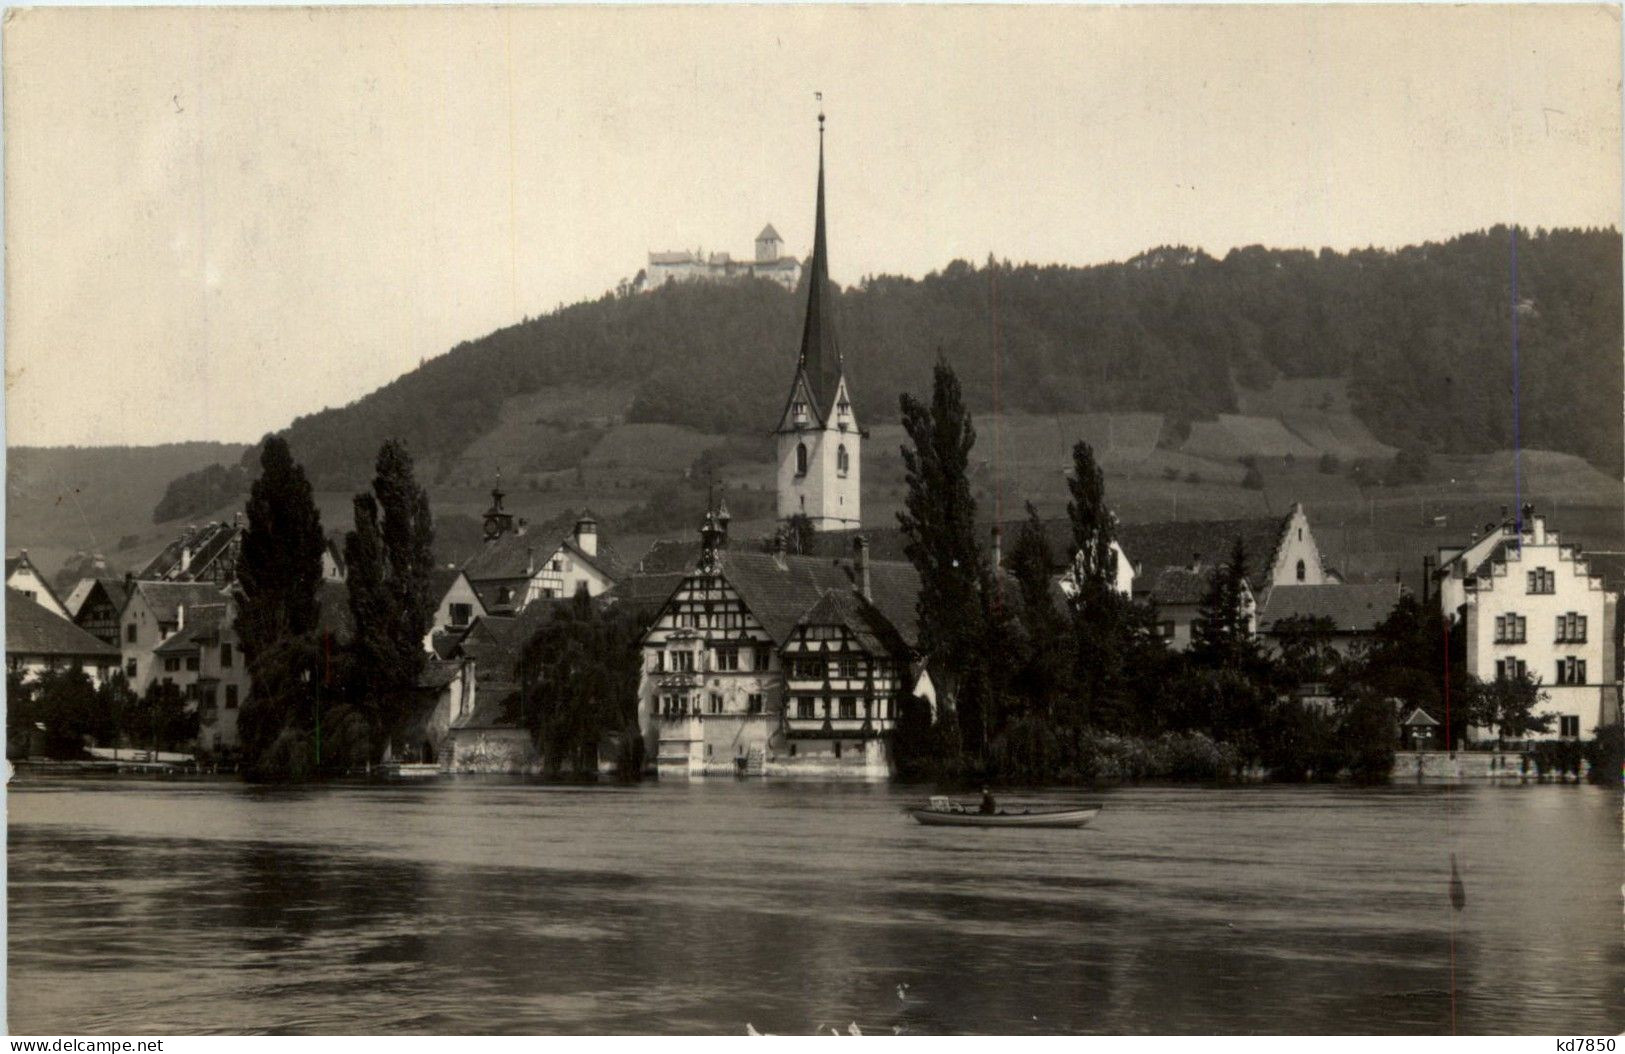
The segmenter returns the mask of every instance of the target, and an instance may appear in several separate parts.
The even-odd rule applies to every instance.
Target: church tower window
[[[838,476],[842,478],[847,478],[849,471],[849,456],[846,446],[843,444],[839,446],[837,456],[837,468]]]
[[[808,452],[805,443],[798,443],[796,451],[796,476],[806,476],[808,469]]]

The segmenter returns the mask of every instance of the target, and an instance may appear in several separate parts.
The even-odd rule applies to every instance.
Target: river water
[[[712,782],[611,788],[479,783],[263,789],[233,783],[13,782],[9,797],[9,1026],[14,1033],[356,1032],[539,1033],[799,1033],[856,1022],[864,1032],[1618,1033],[1625,1024],[1620,793],[1587,786],[1129,788],[1100,794],[1107,809],[1082,832],[921,828],[899,810],[918,793],[895,787]],[[1459,858],[1467,904],[1456,913],[1447,893],[1452,847]]]

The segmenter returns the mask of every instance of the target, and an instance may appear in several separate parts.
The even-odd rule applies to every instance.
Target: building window
[[[719,693],[713,692],[709,694],[708,705],[709,703],[708,712],[712,714],[719,714],[723,712],[723,696]]]
[[[126,628],[126,642],[134,644],[137,640],[137,623],[129,623]]]
[[[846,478],[849,472],[849,456],[845,446],[842,444],[838,446],[837,455],[837,472],[839,477]]]
[[[674,669],[679,672],[692,672],[694,668],[694,656],[692,652],[688,651],[680,651],[673,653]]]
[[[1577,738],[1579,734],[1579,717],[1575,715],[1559,715],[1559,735],[1565,738]]]
[[[809,679],[813,680],[824,679],[826,672],[826,665],[823,661],[816,659],[799,659],[794,664],[794,674],[796,678],[805,680]]]
[[[498,605],[511,605],[513,597],[513,592],[511,588],[506,586],[500,586],[497,591],[497,601]]]
[[[753,649],[753,670],[768,670],[771,664],[772,650],[770,646],[762,645],[756,645]]]
[[[1521,660],[1513,658],[1502,660],[1497,660],[1495,667],[1497,680],[1519,680],[1527,674],[1527,664]]]
[[[198,697],[198,686],[195,682],[184,685],[183,696],[186,700],[196,701]]]
[[[239,702],[239,689],[237,685],[226,685],[224,696],[226,709],[237,709]]]
[[[1560,685],[1582,685],[1586,683],[1586,660],[1569,657],[1557,661],[1557,672],[1556,683]]]
[[[834,755],[838,760],[842,755],[843,743],[837,740],[834,744]]]
[[[200,667],[199,656],[188,656],[185,663],[187,671],[192,672],[197,672]]]
[[[1306,563],[1302,560],[1298,560],[1296,566],[1296,580],[1303,583],[1306,579]]]
[[[201,708],[207,710],[211,710],[215,709],[217,704],[216,689],[211,686],[202,692]]]
[[[1555,593],[1555,574],[1549,569],[1542,567],[1527,571],[1527,592],[1531,594],[1550,594]]]
[[[806,402],[801,401],[797,401],[793,403],[792,411],[793,419],[797,422],[804,422],[807,418],[808,414]]]
[[[1175,623],[1172,621],[1159,621],[1155,628],[1155,632],[1158,637],[1165,640],[1171,640],[1175,634]]]
[[[747,709],[748,714],[760,714],[764,712],[764,696],[760,693],[752,693],[748,694]]]
[[[651,669],[655,672],[663,672],[665,668],[665,655],[664,651],[656,651],[653,656],[653,661]]]
[[[739,647],[731,645],[726,646],[719,646],[716,650],[717,669],[721,671],[737,671],[739,667]]]
[[[1502,644],[1511,644],[1524,643],[1526,639],[1526,617],[1510,613],[1505,615],[1496,617],[1495,624],[1495,643]]]
[[[137,676],[138,667],[137,660],[133,658],[127,661],[125,668],[126,679],[133,681]]]
[[[855,679],[862,676],[860,659],[856,656],[844,655],[839,660],[840,677],[847,679]]]
[[[808,469],[808,454],[807,449],[804,443],[798,443],[796,451],[796,476],[806,476]]]
[[[231,643],[227,642],[221,642],[220,664],[221,668],[232,668],[234,663],[233,647]]]
[[[814,706],[814,701],[813,697],[803,696],[796,699],[796,715],[798,719],[806,720],[810,720],[815,717]]]
[[[842,696],[839,701],[839,706],[838,715],[840,719],[857,719],[857,700],[855,696]]]
[[[449,606],[450,626],[459,628],[467,626],[471,620],[472,614],[472,605],[467,603],[453,603]]]
[[[1570,612],[1556,617],[1556,629],[1555,642],[1560,643],[1585,643],[1587,638],[1587,616],[1580,615],[1574,612]]]
[[[166,672],[178,672],[180,668],[180,663],[178,658],[166,657],[164,661],[164,668]]]

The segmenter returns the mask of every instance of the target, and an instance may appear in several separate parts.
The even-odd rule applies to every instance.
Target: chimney
[[[996,573],[1002,565],[1002,528],[996,523],[991,529],[992,541],[992,568]]]
[[[184,574],[188,572],[192,561],[192,550],[189,543],[182,547],[180,558],[179,573]]]
[[[526,546],[526,573],[527,577],[534,575],[536,570],[535,561],[535,550],[533,546]]]
[[[186,619],[186,609],[184,603],[177,606],[176,633],[185,629]]]
[[[872,602],[872,595],[869,552],[869,546],[865,537],[858,535],[853,542],[854,547],[859,590],[864,599]],[[998,528],[994,527],[996,540]],[[995,552],[998,546],[995,540]]]
[[[588,515],[584,515],[576,521],[573,536],[576,546],[583,552],[590,556],[596,556],[598,543],[597,538],[597,523]]]

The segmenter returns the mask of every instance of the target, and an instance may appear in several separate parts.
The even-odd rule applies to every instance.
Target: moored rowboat
[[[931,826],[1058,828],[1079,828],[1090,822],[1101,810],[1101,806],[1088,806],[1071,809],[1054,809],[1014,813],[1004,812],[989,814],[972,811],[954,811],[935,808],[913,808],[908,811],[921,824]]]

